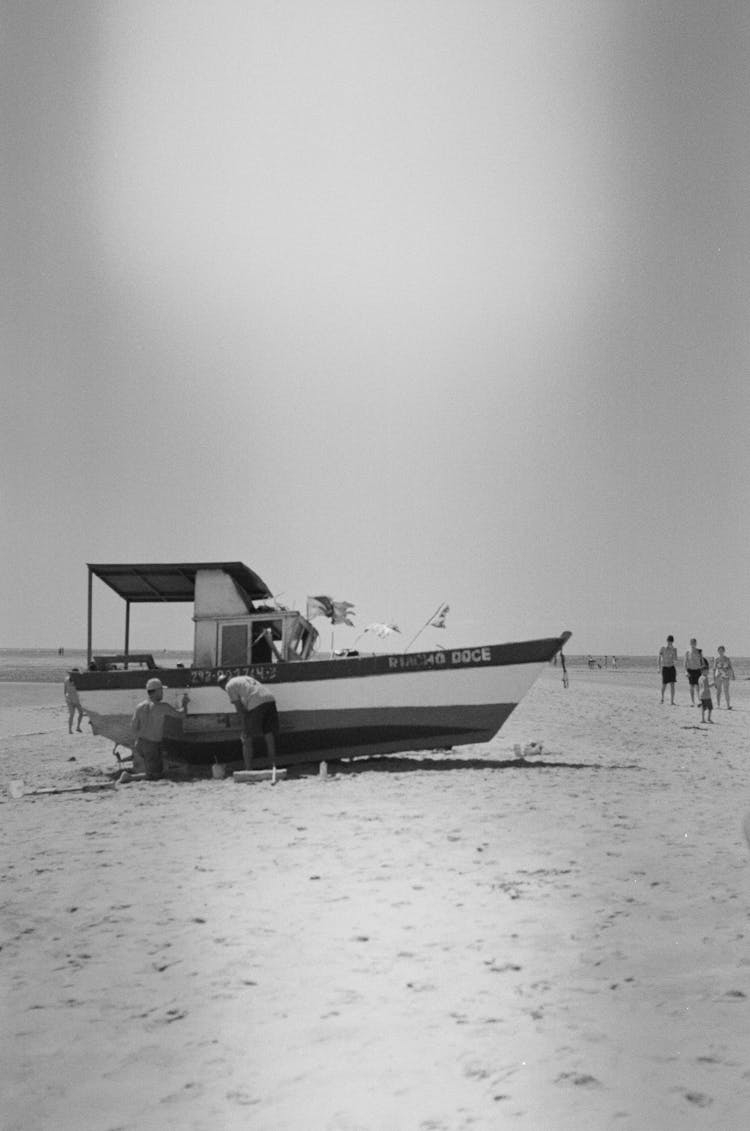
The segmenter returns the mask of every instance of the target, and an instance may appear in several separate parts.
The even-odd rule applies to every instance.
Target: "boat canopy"
[[[146,564],[88,564],[89,573],[104,582],[128,603],[160,602],[177,602],[188,603],[194,601],[196,573],[200,570],[221,571],[231,577],[247,605],[248,611],[252,611],[252,602],[272,597],[267,586],[257,574],[241,562],[215,562],[209,563]]]
[[[99,564],[88,563],[88,620],[87,643],[88,665],[92,664],[92,583],[95,576],[126,602],[124,657],[128,667],[131,604],[149,602],[192,603],[195,599],[197,573],[220,572],[232,579],[237,597],[250,614],[254,611],[253,601],[272,598],[270,590],[258,575],[241,562],[128,564],[121,563]]]

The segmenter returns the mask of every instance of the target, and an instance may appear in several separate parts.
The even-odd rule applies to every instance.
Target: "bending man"
[[[269,759],[275,768],[276,744],[279,731],[279,720],[274,696],[265,686],[251,676],[243,675],[232,677],[221,675],[217,683],[224,689],[242,720],[242,740],[243,760],[246,770],[251,770],[254,750],[254,738],[259,737],[264,738]]]

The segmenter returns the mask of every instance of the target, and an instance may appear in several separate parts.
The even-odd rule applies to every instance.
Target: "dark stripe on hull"
[[[409,708],[405,710],[316,712],[314,717],[292,712],[282,716],[276,763],[281,766],[318,760],[435,749],[487,742],[493,738],[514,708],[516,704],[494,704],[452,708]],[[194,765],[241,761],[242,755],[238,730],[234,728],[164,737],[164,749],[167,756]],[[261,769],[267,762],[259,740],[257,762]]]

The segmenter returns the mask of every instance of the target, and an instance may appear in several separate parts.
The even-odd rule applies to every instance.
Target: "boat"
[[[403,752],[447,750],[463,745],[490,742],[543,669],[565,645],[571,633],[541,639],[414,652],[321,656],[315,649],[319,633],[302,613],[277,605],[263,579],[242,562],[152,564],[88,564],[88,669],[72,676],[94,734],[106,736],[118,747],[134,747],[131,719],[149,678],[158,677],[165,686],[164,699],[178,708],[186,692],[189,698],[187,716],[166,719],[163,747],[167,759],[192,766],[241,763],[240,721],[218,681],[221,675],[249,674],[272,689],[280,718],[276,765],[284,766]],[[181,602],[193,604],[194,644],[192,664],[160,667],[152,654],[129,651],[131,605],[145,602]],[[122,653],[94,653],[92,646],[93,583],[96,578],[125,600],[125,643]],[[253,763],[263,769],[267,764],[261,751]]]

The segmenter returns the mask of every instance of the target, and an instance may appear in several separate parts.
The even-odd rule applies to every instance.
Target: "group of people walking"
[[[728,710],[732,710],[730,698],[730,683],[736,678],[731,660],[727,655],[724,644],[718,647],[711,673],[711,664],[697,644],[696,638],[691,638],[689,648],[685,654],[684,668],[688,681],[691,704],[701,707],[701,722],[712,722],[713,703],[711,689],[715,687],[717,707],[721,707],[722,695]],[[657,663],[662,676],[661,703],[665,701],[665,692],[669,689],[671,705],[675,704],[678,655],[673,636],[668,634],[666,643],[660,650]]]

